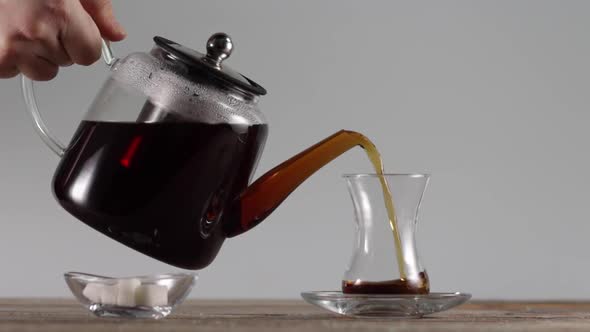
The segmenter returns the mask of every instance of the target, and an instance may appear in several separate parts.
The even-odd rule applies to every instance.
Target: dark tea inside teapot
[[[223,228],[217,225],[227,212],[227,208],[246,188],[267,133],[266,124],[216,124],[181,122],[139,123],[82,121],[73,141],[56,171],[53,183],[54,194],[63,207],[75,216],[94,228],[144,253],[168,263],[185,268],[199,268],[207,265],[216,254],[226,234]]]
[[[207,266],[215,257],[225,239],[247,231],[262,221],[298,186],[321,167],[354,146],[375,147],[363,136],[354,132],[340,131],[279,165],[251,184],[251,180],[267,136],[267,123],[258,108],[258,99],[267,92],[256,83],[226,66],[223,61],[232,53],[233,43],[229,36],[220,33],[212,36],[207,43],[207,53],[203,54],[161,37],[154,38],[156,45],[149,53],[133,53],[120,60],[113,58],[107,43],[103,43],[103,54],[111,74],[94,101],[68,146],[64,146],[49,133],[40,117],[34,97],[33,83],[23,76],[23,91],[26,103],[43,140],[62,157],[53,179],[53,192],[60,205],[78,219],[113,239],[154,258],[181,268],[198,269]]]

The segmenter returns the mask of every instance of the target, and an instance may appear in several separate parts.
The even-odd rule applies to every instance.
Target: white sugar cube
[[[116,285],[101,285],[100,302],[102,304],[114,305],[117,304],[118,290],[118,286]]]
[[[100,303],[101,301],[101,297],[102,285],[98,283],[90,283],[85,286],[85,287],[82,294],[89,300],[93,303]]]
[[[166,286],[158,285],[140,285],[136,290],[136,305],[149,306],[151,307],[156,306],[163,306],[168,304],[168,289]]]
[[[118,287],[118,291],[116,299],[116,304],[120,306],[135,306],[135,293],[136,289],[141,283],[139,279],[132,278],[130,279],[122,279],[118,282],[117,287]]]

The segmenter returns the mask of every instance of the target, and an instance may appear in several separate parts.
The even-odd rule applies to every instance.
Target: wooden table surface
[[[590,331],[590,303],[528,303],[506,302],[472,302],[447,312],[437,314],[420,319],[359,319],[343,317],[332,314],[298,300],[272,301],[249,300],[223,301],[212,301],[206,300],[188,301],[169,317],[158,321],[107,319],[96,318],[72,300],[54,299],[0,299],[0,331],[168,331],[225,331],[230,330],[249,331],[320,331],[337,329],[344,331],[357,331],[367,329],[379,331],[517,331],[527,330],[550,331]]]

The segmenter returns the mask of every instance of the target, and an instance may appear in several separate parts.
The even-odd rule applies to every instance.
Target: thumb
[[[112,4],[110,0],[80,0],[80,2],[88,14],[91,16],[98,28],[104,38],[111,41],[120,41],[126,37],[126,33],[124,29],[114,16]]]

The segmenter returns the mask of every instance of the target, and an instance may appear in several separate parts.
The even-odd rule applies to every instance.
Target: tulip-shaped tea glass
[[[305,300],[321,307],[341,314],[357,316],[420,316],[448,309],[465,302],[470,298],[470,294],[454,293],[430,293],[430,284],[428,276],[420,261],[416,243],[417,219],[421,201],[429,179],[427,174],[386,174],[382,176],[375,174],[352,174],[344,176],[353,202],[355,218],[355,239],[351,261],[346,270],[342,282],[342,292],[307,292],[302,294]]]
[[[405,294],[424,294],[429,292],[428,277],[420,262],[415,239],[418,212],[423,195],[428,182],[428,176],[420,174],[404,175],[384,175],[385,186],[377,175],[362,174],[364,175],[346,175],[345,179],[352,199],[355,213],[355,228],[356,234],[352,258],[343,278],[343,293],[382,293]],[[391,204],[385,204],[388,199]]]

